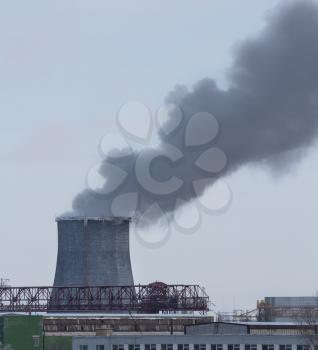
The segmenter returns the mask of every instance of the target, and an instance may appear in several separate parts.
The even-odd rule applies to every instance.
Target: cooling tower
[[[56,220],[58,227],[58,252],[54,286],[106,286],[113,285],[117,286],[126,285],[133,285],[133,278],[131,266],[129,247],[129,226],[130,220],[127,218],[99,218],[91,217],[87,218],[79,217],[61,217]]]

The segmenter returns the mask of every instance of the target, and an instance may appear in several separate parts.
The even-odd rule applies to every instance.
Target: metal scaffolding
[[[175,312],[178,311],[199,311],[204,313],[209,310],[209,298],[204,289],[197,285],[167,285],[160,282],[157,282],[146,285],[122,286],[113,286],[75,287],[16,287],[0,286],[0,312],[107,312],[118,311],[144,313]]]

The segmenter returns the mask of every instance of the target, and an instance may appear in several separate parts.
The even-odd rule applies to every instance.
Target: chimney
[[[117,286],[134,284],[131,266],[129,246],[129,230],[130,218],[74,217],[60,217],[56,219],[58,227],[58,252],[54,286],[108,286],[113,285]]]

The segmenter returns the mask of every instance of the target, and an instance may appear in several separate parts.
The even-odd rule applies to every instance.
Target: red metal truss
[[[204,312],[208,311],[209,299],[203,288],[197,285],[167,285],[161,282],[155,282],[148,285],[121,286],[77,287],[12,287],[0,286],[0,312],[107,312],[116,311],[146,313],[155,313],[171,311],[197,311]]]

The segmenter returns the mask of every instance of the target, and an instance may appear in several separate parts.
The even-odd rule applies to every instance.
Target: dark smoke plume
[[[228,159],[227,167],[216,176],[224,176],[244,165],[264,163],[283,171],[292,162],[298,159],[302,152],[312,145],[318,135],[318,5],[310,1],[300,1],[281,6],[268,19],[266,27],[258,37],[243,42],[236,50],[229,73],[229,86],[227,90],[220,90],[213,79],[205,79],[197,83],[191,92],[181,85],[167,96],[167,102],[179,105],[185,114],[180,128],[168,135],[160,132],[161,144],[158,148],[150,148],[143,150],[141,155],[137,153],[119,159],[108,157],[100,168],[100,172],[107,180],[106,186],[110,186],[117,176],[110,167],[110,163],[126,171],[129,175],[121,187],[110,195],[99,195],[87,189],[77,195],[73,202],[74,214],[91,215],[110,215],[109,208],[114,198],[121,194],[138,193],[138,211],[143,212],[155,201],[165,212],[170,213],[175,209],[176,197],[189,201],[200,193],[193,193],[192,182],[197,179],[206,178],[210,175],[192,165],[203,151],[215,145],[224,151]],[[135,163],[138,156],[140,162],[146,162],[155,155],[171,154],[170,144],[182,150],[183,158],[173,163],[163,158],[153,165],[152,174],[158,181],[165,181],[173,176],[181,179],[185,182],[174,195],[151,193],[143,188],[137,180],[135,170]],[[217,118],[220,126],[220,133],[212,143],[188,149],[184,147],[185,126],[192,115],[199,112],[210,112]],[[195,129],[199,137],[208,131],[198,120]],[[130,204],[127,197],[122,207],[127,209],[128,216]],[[209,184],[213,185],[216,177],[211,175]],[[167,123],[174,123],[174,112]]]

